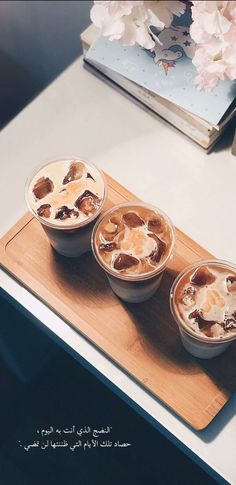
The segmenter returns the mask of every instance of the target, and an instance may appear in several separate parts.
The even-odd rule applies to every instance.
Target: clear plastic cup
[[[93,253],[98,263],[105,272],[111,287],[115,294],[124,301],[132,303],[138,303],[143,302],[152,297],[158,288],[167,265],[173,256],[173,252],[175,243],[175,234],[174,227],[168,216],[159,209],[149,204],[142,202],[129,202],[120,204],[113,207],[107,211],[99,218],[94,227],[91,241]],[[165,258],[157,268],[154,272],[138,275],[128,275],[120,274],[105,264],[100,257],[96,247],[96,234],[100,224],[105,217],[109,214],[110,215],[119,208],[125,207],[130,208],[140,207],[140,206],[151,210],[162,216],[170,229],[171,241],[169,249]]]
[[[170,306],[172,314],[178,326],[182,342],[186,350],[193,356],[203,359],[210,359],[223,353],[236,338],[236,334],[229,334],[225,336],[216,338],[210,337],[203,335],[196,334],[186,323],[179,313],[175,301],[176,292],[179,284],[186,274],[192,270],[197,269],[198,267],[214,265],[215,266],[224,268],[232,272],[236,273],[236,265],[226,261],[215,259],[211,259],[207,260],[201,260],[185,268],[177,277],[174,281],[170,291]]]
[[[55,159],[47,162],[36,168],[28,178],[26,183],[25,192],[25,198],[28,208],[35,218],[39,221],[47,236],[52,247],[60,254],[67,257],[78,257],[91,249],[91,236],[95,221],[96,221],[104,206],[106,200],[107,190],[107,184],[104,176],[101,170],[98,169],[94,164],[80,159],[81,157],[69,156]],[[34,178],[41,169],[58,161],[58,163],[68,161],[79,161],[83,162],[97,172],[101,178],[103,185],[103,196],[101,204],[95,214],[82,221],[74,222],[70,225],[64,224],[62,220],[59,225],[50,220],[46,220],[38,215],[32,208],[29,198],[29,192],[31,187],[31,183]]]

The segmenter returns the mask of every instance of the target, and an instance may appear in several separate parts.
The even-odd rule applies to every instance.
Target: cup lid
[[[135,201],[133,202],[127,202],[115,205],[100,216],[95,225],[93,229],[91,240],[91,244],[93,253],[99,265],[109,274],[119,279],[129,281],[142,281],[153,278],[163,271],[171,257],[172,257],[175,243],[175,230],[173,224],[167,215],[163,211],[158,208],[154,206],[144,202]],[[145,273],[138,275],[129,275],[121,274],[117,271],[105,264],[100,257],[97,250],[96,243],[96,234],[102,221],[109,215],[118,209],[123,207],[134,207],[145,207],[153,211],[158,215],[162,216],[166,223],[167,223],[170,230],[171,242],[169,250],[166,256],[160,265],[159,265],[151,272]]]
[[[88,224],[98,217],[102,210],[104,206],[106,200],[107,192],[107,183],[104,175],[102,171],[97,166],[92,163],[82,159],[78,156],[72,155],[74,156],[64,156],[51,159],[41,164],[34,168],[32,172],[28,177],[26,181],[25,188],[25,199],[28,209],[37,220],[42,224],[51,228],[61,230],[67,230],[67,231],[79,228],[84,226]],[[28,196],[31,183],[34,177],[45,167],[54,163],[58,163],[68,161],[72,162],[76,160],[80,161],[84,163],[88,166],[94,168],[100,175],[104,185],[104,190],[102,199],[101,204],[96,212],[87,218],[82,221],[78,221],[72,224],[64,224],[62,222],[55,224],[52,220],[47,220],[37,214],[32,207],[29,200],[29,196]]]
[[[186,323],[179,313],[177,312],[175,302],[175,294],[179,283],[186,274],[192,270],[196,269],[202,266],[212,265],[224,267],[236,273],[236,265],[230,262],[215,258],[210,259],[199,260],[192,264],[187,266],[175,279],[171,287],[170,292],[169,302],[172,315],[177,324],[190,336],[197,340],[212,343],[224,343],[227,341],[232,341],[236,339],[236,331],[234,335],[232,333],[225,336],[217,337],[209,337],[205,335],[200,335],[193,331]]]

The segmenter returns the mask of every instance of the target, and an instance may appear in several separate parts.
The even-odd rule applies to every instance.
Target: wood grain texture
[[[141,304],[127,304],[118,299],[111,290],[105,275],[89,252],[80,259],[70,259],[60,256],[53,251],[38,221],[28,213],[0,240],[0,264],[27,288],[100,349],[150,392],[162,401],[193,427],[198,430],[205,428],[222,408],[236,388],[236,347],[234,343],[222,356],[210,361],[201,361],[190,356],[184,349],[179,338],[178,329],[170,314],[169,305],[169,291],[174,277],[186,266],[199,259],[211,257],[211,255],[183,233],[176,229],[177,241],[174,257],[163,278],[160,289],[152,299]],[[120,202],[138,200],[135,196],[107,175],[109,187],[107,207]]]

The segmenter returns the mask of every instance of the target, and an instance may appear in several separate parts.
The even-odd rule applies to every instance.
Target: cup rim
[[[47,161],[37,165],[32,171],[27,178],[25,184],[25,190],[24,192],[26,205],[31,214],[42,224],[53,229],[64,230],[73,230],[87,225],[97,218],[101,212],[103,208],[106,201],[108,189],[106,179],[103,171],[90,161],[85,160],[78,156],[72,155],[68,156],[64,156],[53,158]],[[98,210],[92,215],[83,221],[78,222],[70,225],[60,224],[56,224],[49,220],[49,221],[44,219],[35,212],[31,206],[28,198],[29,186],[32,181],[34,176],[41,170],[51,164],[58,162],[67,161],[67,160],[71,161],[76,160],[83,162],[89,166],[94,168],[98,171],[102,178],[104,186],[104,190],[102,202]]]
[[[134,282],[137,281],[142,281],[154,278],[162,272],[166,267],[168,262],[173,255],[175,244],[176,239],[175,234],[175,229],[173,224],[169,217],[161,210],[157,207],[145,202],[141,201],[128,201],[123,203],[117,204],[113,206],[101,215],[96,222],[93,229],[91,237],[91,245],[94,256],[99,265],[103,268],[105,272],[118,279],[123,280]],[[159,266],[152,272],[140,275],[122,275],[113,270],[105,265],[99,257],[97,253],[95,241],[96,233],[98,227],[104,218],[109,214],[122,207],[127,207],[131,206],[133,207],[137,206],[146,207],[154,211],[159,214],[164,218],[168,225],[170,229],[171,233],[171,243],[169,252],[167,256],[160,266]]]
[[[232,334],[225,337],[209,337],[201,335],[197,335],[184,321],[175,310],[174,299],[176,289],[178,284],[185,274],[194,269],[201,266],[206,266],[210,264],[226,267],[236,272],[236,266],[235,264],[225,260],[214,258],[206,259],[199,260],[184,268],[177,276],[174,280],[171,287],[170,291],[169,300],[170,309],[173,317],[178,326],[186,333],[191,337],[200,342],[213,343],[221,344],[232,341],[236,339],[236,332],[234,336]]]

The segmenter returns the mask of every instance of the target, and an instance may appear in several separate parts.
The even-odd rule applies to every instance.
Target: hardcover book
[[[123,46],[117,41],[110,41],[104,37],[100,37],[94,26],[89,27],[81,36],[82,43],[84,48],[85,61],[109,78],[181,131],[205,148],[212,147],[235,114],[236,85],[231,81],[223,81],[211,92],[199,92],[194,86],[194,79],[197,74],[196,69],[192,63],[192,59],[194,52],[194,43],[189,34],[189,27],[184,20],[186,25],[176,25],[162,31],[158,36],[160,43],[156,42],[153,52],[148,51],[137,46]]]

